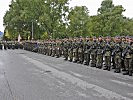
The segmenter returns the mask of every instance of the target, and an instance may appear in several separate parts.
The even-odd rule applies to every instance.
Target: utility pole
[[[33,20],[32,23],[32,41],[34,38],[33,37],[34,33],[34,29]]]

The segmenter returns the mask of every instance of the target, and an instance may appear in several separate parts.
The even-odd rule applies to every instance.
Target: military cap
[[[121,37],[119,36],[117,36],[114,38],[121,39]]]

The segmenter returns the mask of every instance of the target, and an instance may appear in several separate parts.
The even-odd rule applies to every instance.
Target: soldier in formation
[[[71,62],[83,64],[88,66],[95,67],[101,69],[111,71],[109,70],[114,70],[115,73],[119,73],[122,71],[124,75],[128,75],[132,76],[133,70],[133,37],[131,36],[123,37],[117,36],[113,38],[109,36],[105,37],[99,36],[101,37],[95,38],[97,37],[89,38],[91,37],[82,38],[84,37],[76,38],[66,38],[61,40],[61,39],[41,41],[27,41],[23,43],[23,46],[25,50],[28,50],[34,52],[40,53],[45,55],[54,57],[58,58],[60,57],[64,57],[64,60],[67,60]]]

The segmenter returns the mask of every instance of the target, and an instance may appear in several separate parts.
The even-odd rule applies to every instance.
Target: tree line
[[[4,38],[7,39],[17,39],[18,35],[20,34],[22,38],[23,39],[28,40],[26,39],[31,39],[32,32],[34,32],[34,39],[39,39],[60,38],[77,37],[84,36],[82,37],[91,36],[97,36],[101,35],[104,36],[129,35],[133,35],[133,19],[131,18],[125,17],[122,13],[126,11],[127,10],[122,7],[122,5],[114,5],[112,0],[103,0],[101,4],[101,6],[97,11],[97,15],[91,16],[89,15],[89,11],[87,7],[85,6],[77,6],[70,8],[69,5],[69,0],[12,0],[10,6],[9,4],[9,9],[5,14],[3,18],[4,25],[5,27]]]

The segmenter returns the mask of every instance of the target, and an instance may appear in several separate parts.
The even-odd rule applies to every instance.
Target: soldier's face
[[[96,41],[98,39],[94,38],[93,37],[93,41]]]
[[[122,40],[124,43],[126,39],[124,38],[122,38]]]
[[[106,39],[107,43],[108,42],[112,40],[109,38]]]
[[[119,38],[115,38],[115,39],[116,42],[120,42],[120,39]]]
[[[132,39],[129,38],[128,41],[130,44],[132,41]]]
[[[126,38],[126,42],[128,42],[128,38]]]

